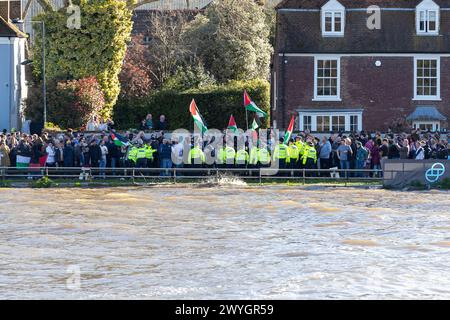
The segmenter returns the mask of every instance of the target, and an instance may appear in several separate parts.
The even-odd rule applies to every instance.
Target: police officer
[[[235,159],[235,163],[237,168],[241,169],[245,169],[249,161],[249,154],[246,150],[246,148],[247,147],[243,146],[236,152]]]
[[[250,169],[254,169],[258,168],[259,146],[259,142],[258,142],[253,146],[251,147],[249,153],[248,168]],[[251,171],[251,175],[255,174],[255,172],[253,171]]]
[[[156,151],[156,150],[152,148],[151,141],[150,141],[145,144],[146,151],[147,167],[154,167],[154,155],[153,155]]]
[[[136,168],[146,168],[147,166],[147,148],[144,144],[142,139],[140,139],[137,141],[138,147],[137,146],[136,163]]]
[[[316,169],[317,157],[317,152],[312,141],[308,141],[308,142],[305,146],[304,152],[302,158],[302,163],[305,169]],[[315,176],[314,172],[308,174],[308,176]]]
[[[193,168],[202,168],[203,165],[206,159],[204,153],[201,148],[199,142],[195,143],[193,148],[191,148],[191,149],[188,156],[188,164]]]
[[[137,146],[133,145],[132,144],[128,152],[127,163],[128,166],[130,167],[134,167],[136,166],[137,156]]]
[[[289,155],[289,147],[284,144],[284,140],[285,139],[281,138],[279,140],[279,144],[276,145],[274,150],[273,157],[274,161],[278,161],[280,170],[281,169],[286,169],[287,167],[288,161],[290,156]]]
[[[259,148],[258,149],[258,163],[260,167],[270,167],[271,160],[271,156],[267,146],[262,143],[261,143]]]
[[[296,169],[298,168],[299,154],[299,150],[294,141],[294,139],[291,139],[289,143],[289,165],[291,169]]]

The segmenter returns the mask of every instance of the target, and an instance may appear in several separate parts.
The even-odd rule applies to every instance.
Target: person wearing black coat
[[[63,155],[64,167],[74,167],[75,157],[74,147],[72,145],[70,141],[66,141],[65,145],[63,149]]]
[[[89,153],[90,163],[91,167],[99,167],[99,163],[101,159],[102,155],[102,153],[100,147],[97,142],[98,141],[94,139],[91,143],[89,149]]]

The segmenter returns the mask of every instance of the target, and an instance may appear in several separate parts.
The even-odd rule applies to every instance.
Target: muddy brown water
[[[239,185],[203,188],[182,186],[178,187],[98,189],[0,189],[0,298],[113,299],[324,299],[450,298],[450,193],[438,191],[422,192],[397,192],[378,189],[326,188],[305,189],[278,186],[248,187]]]

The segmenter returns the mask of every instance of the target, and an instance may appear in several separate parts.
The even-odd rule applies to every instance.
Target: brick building
[[[368,131],[395,129],[402,123],[417,128],[443,131],[447,129],[450,110],[450,0],[398,0],[394,1],[378,0],[284,0],[277,7],[276,43],[272,71],[272,119],[274,127],[285,129],[292,114],[298,116],[297,129],[315,132]]]

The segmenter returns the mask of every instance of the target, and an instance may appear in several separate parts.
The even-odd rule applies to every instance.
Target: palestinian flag
[[[229,121],[228,127],[227,129],[235,133],[236,133],[238,129],[234,118],[233,115],[231,115]]]
[[[284,144],[288,145],[293,131],[294,127],[295,116],[292,116],[289,126],[285,134],[284,140]]]
[[[208,130],[199,112],[196,104],[194,99],[193,99],[190,105],[190,107],[189,109],[195,123],[202,133],[202,134],[206,132]]]
[[[250,98],[246,91],[244,91],[244,105],[247,111],[252,111],[257,113],[258,117],[267,117],[267,113],[263,111],[258,107],[256,105]]]
[[[116,133],[111,133],[111,138],[116,146],[120,147],[129,146],[130,143],[129,142],[126,138]]]
[[[16,162],[16,167],[19,168],[28,168],[30,164],[31,159],[30,157],[26,157],[19,155],[17,155]]]
[[[258,129],[259,127],[256,121],[256,119],[254,119],[251,126],[251,129],[254,130]]]

